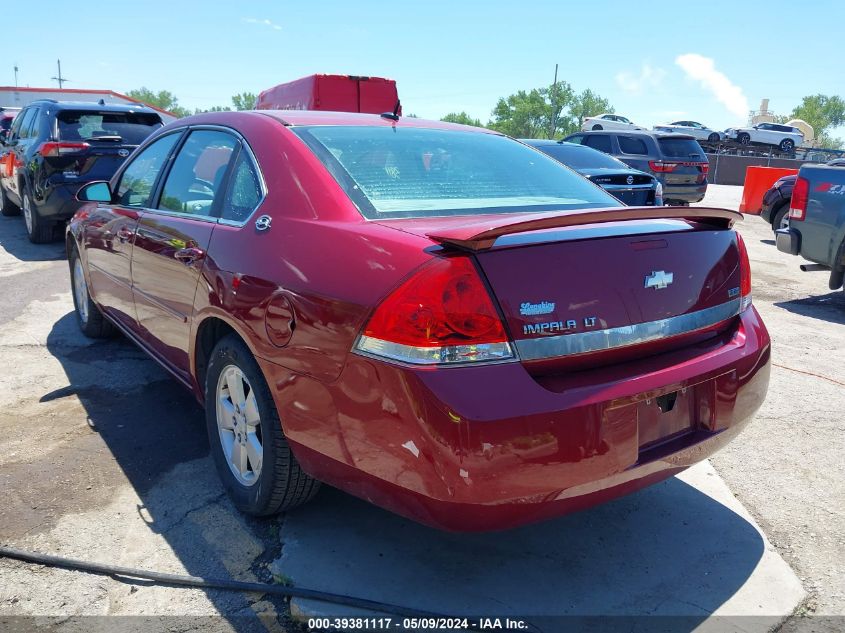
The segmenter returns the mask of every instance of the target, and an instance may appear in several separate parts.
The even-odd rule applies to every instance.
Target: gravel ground
[[[273,581],[272,563],[281,553],[285,534],[284,517],[276,521],[247,520],[229,505],[210,463],[202,413],[196,403],[168,375],[123,339],[92,343],[79,334],[73,319],[67,267],[61,245],[33,246],[25,239],[21,218],[0,218],[0,358],[5,369],[0,380],[0,543],[171,572]],[[802,612],[845,615],[845,462],[842,458],[845,367],[831,362],[845,348],[845,294],[828,292],[824,273],[800,273],[799,260],[775,251],[770,230],[759,218],[749,217],[739,228],[746,238],[754,273],[754,301],[772,333],[775,363],[769,396],[758,416],[744,434],[711,462],[801,578],[811,595]],[[291,630],[286,601],[266,597],[148,586],[0,560],[0,616],[36,614],[59,616],[121,614],[223,616],[208,620],[163,620],[165,630]],[[737,208],[739,188],[710,186],[707,203]],[[783,629],[833,631],[837,621],[795,617]],[[63,620],[63,630],[75,631],[73,620]],[[85,620],[78,630],[92,629],[94,620]]]

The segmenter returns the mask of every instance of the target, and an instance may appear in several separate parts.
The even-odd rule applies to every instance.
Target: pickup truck
[[[793,188],[789,213],[789,226],[776,230],[776,242],[778,250],[794,255],[800,255],[815,264],[802,266],[802,270],[830,270],[829,286],[832,291],[841,288],[845,274],[845,169],[827,165],[803,165],[799,172]]]

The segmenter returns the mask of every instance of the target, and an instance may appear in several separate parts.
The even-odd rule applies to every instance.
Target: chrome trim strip
[[[659,320],[607,329],[529,339],[519,339],[514,342],[520,358],[526,361],[573,355],[619,348],[692,332],[714,325],[740,314],[741,299],[737,298],[726,303],[694,312]]]

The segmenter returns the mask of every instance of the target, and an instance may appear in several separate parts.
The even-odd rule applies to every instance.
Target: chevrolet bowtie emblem
[[[647,288],[664,289],[673,282],[673,273],[662,271],[653,271],[651,274],[645,277],[645,282],[644,287]]]

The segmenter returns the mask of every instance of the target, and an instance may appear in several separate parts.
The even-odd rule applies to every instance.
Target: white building
[[[63,89],[53,88],[39,88],[0,86],[0,107],[10,107],[21,108],[39,99],[52,99],[58,101],[73,101],[96,102],[102,100],[106,103],[123,104],[128,105],[141,103],[157,111],[161,116],[163,121],[167,123],[176,119],[175,115],[167,111],[152,105],[141,102],[126,95],[110,90]]]

